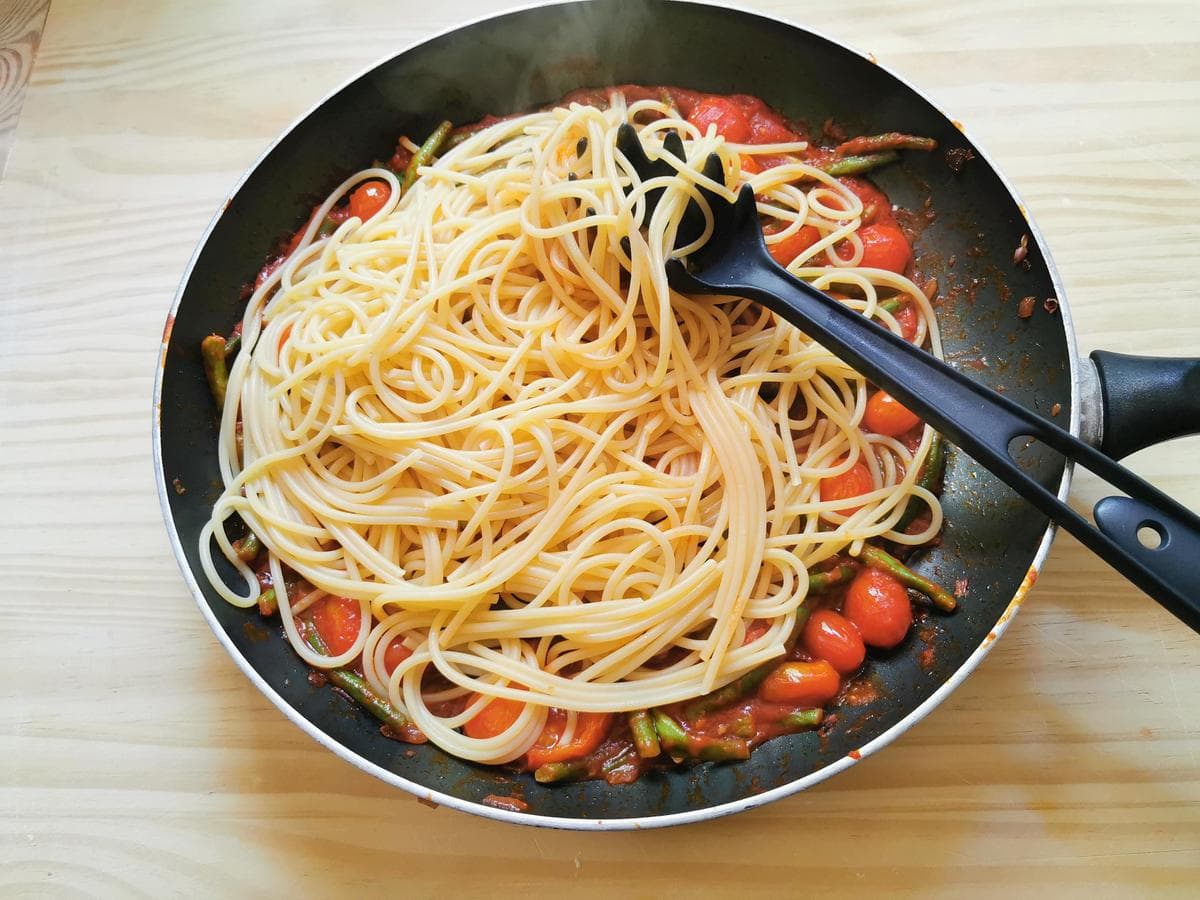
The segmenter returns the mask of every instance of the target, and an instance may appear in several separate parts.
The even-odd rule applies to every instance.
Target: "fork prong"
[[[667,133],[663,145],[665,150],[673,155],[678,159],[682,161],[686,159],[685,151],[681,136],[677,131],[672,130]]]

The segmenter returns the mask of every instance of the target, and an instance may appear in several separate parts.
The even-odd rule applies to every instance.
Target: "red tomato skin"
[[[361,609],[359,601],[345,597],[326,596],[312,605],[312,621],[331,656],[338,656],[348,651],[353,645],[358,636],[361,620]]]
[[[765,108],[754,111],[751,117],[749,142],[753,144],[769,144],[793,142],[799,140],[799,136],[785,125],[781,118]]]
[[[872,478],[866,463],[860,462],[846,472],[840,475],[822,479],[820,485],[820,497],[823,502],[855,498],[874,489]],[[860,506],[838,508],[836,511],[845,515],[850,515],[862,507]]]
[[[823,706],[834,699],[840,689],[840,677],[830,663],[823,659],[812,662],[785,662],[770,673],[759,688],[759,695],[762,700],[774,703],[785,703],[803,707],[814,707]]]
[[[495,698],[487,704],[470,720],[463,727],[464,733],[471,738],[482,739],[494,737],[502,733],[514,723],[523,710],[524,704],[505,698]]]
[[[847,591],[843,606],[843,614],[858,630],[865,645],[885,649],[894,647],[903,641],[912,623],[912,608],[904,586],[889,573],[868,567],[858,574]]]
[[[882,269],[902,274],[906,269],[911,259],[912,253],[908,240],[900,229],[894,225],[878,223],[864,226],[857,231],[863,245],[863,256],[859,265],[863,267]]]
[[[899,437],[914,429],[921,422],[920,418],[897,401],[889,394],[883,391],[878,391],[868,400],[863,421],[865,426],[874,433],[892,437]]]
[[[894,313],[894,317],[897,321],[901,328],[901,336],[906,340],[911,342],[915,338],[917,331],[918,318],[916,310],[912,303],[905,303],[901,308]]]
[[[802,644],[806,652],[815,659],[825,660],[841,675],[852,673],[862,666],[865,656],[865,646],[861,636],[853,624],[843,616],[833,610],[821,609],[812,613],[802,632]]]
[[[370,180],[361,185],[352,192],[349,201],[349,214],[365,221],[379,211],[387,202],[390,196],[390,188],[385,182],[378,180]]]
[[[404,644],[402,637],[395,637],[389,644],[384,653],[384,669],[387,675],[391,675],[399,664],[412,655],[412,651]]]
[[[707,95],[697,102],[688,116],[688,120],[704,134],[710,124],[715,124],[717,132],[731,143],[747,143],[751,133],[749,117],[741,106],[729,98]]]
[[[740,154],[739,156],[741,171],[746,174],[757,174],[763,172],[763,167],[756,157],[748,154]]]
[[[895,223],[890,201],[886,194],[868,180],[854,177],[845,177],[838,179],[842,184],[859,198],[863,207],[862,221],[863,225],[878,224],[886,224],[891,225]]]
[[[576,721],[576,726],[572,740],[563,745],[560,739],[566,723],[566,713],[556,709],[549,714],[545,728],[526,755],[526,767],[532,770],[548,763],[582,757],[592,752],[603,742],[611,727],[613,716],[608,713],[578,713]]]
[[[806,250],[822,238],[820,232],[816,227],[809,225],[804,225],[792,235],[781,241],[768,245],[768,251],[774,260],[785,267]]]

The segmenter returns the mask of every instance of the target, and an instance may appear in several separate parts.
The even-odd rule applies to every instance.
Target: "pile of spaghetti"
[[[938,500],[918,479],[933,433],[908,443],[861,427],[870,390],[863,378],[792,326],[745,299],[684,296],[668,288],[664,270],[681,214],[701,184],[731,198],[739,181],[752,183],[772,246],[810,228],[808,247],[789,263],[791,271],[898,332],[895,297],[915,313],[915,341],[940,350],[926,294],[900,273],[861,267],[863,202],[834,176],[802,160],[803,142],[737,145],[688,121],[664,99],[628,103],[616,93],[604,108],[576,103],[504,120],[477,131],[421,169],[410,187],[384,166],[355,173],[326,200],[285,262],[256,288],[243,319],[242,347],[229,372],[220,432],[220,462],[225,488],[200,541],[212,586],[233,605],[251,606],[268,585],[276,592],[288,638],[305,662],[330,671],[358,660],[365,683],[433,742],[463,759],[504,763],[525,754],[544,730],[552,707],[567,740],[585,714],[647,710],[705,695],[782,656],[809,594],[810,575],[878,537],[907,546],[927,542],[942,526]],[[683,135],[687,158],[673,176],[643,184],[615,146],[617,128],[634,121],[652,155],[670,129]],[[357,629],[342,649],[318,652],[302,631],[304,612],[331,595],[355,606]],[[318,224],[369,180],[386,186],[370,216],[347,215],[329,235]],[[239,518],[266,548],[262,574],[241,559],[225,525]],[[475,737],[466,726],[498,697],[514,712],[497,732]],[[868,476],[853,500],[822,498],[821,484],[855,470]],[[250,587],[232,591],[219,577],[209,548],[213,539]],[[697,168],[710,151],[722,156],[729,186],[705,181]],[[896,527],[915,497],[930,509],[917,530]],[[646,217],[645,191],[667,188],[651,217]],[[769,168],[755,164],[756,154],[777,157]]]

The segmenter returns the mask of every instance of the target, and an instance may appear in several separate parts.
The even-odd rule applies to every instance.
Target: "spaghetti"
[[[864,266],[863,203],[843,182],[803,158],[804,142],[736,144],[685,119],[668,98],[627,101],[617,92],[605,107],[574,103],[497,122],[474,133],[419,171],[408,189],[389,167],[370,168],[346,179],[317,210],[289,258],[253,291],[242,323],[242,348],[229,372],[220,431],[221,496],[201,537],[201,558],[215,590],[237,607],[254,605],[264,585],[275,591],[290,644],[312,666],[334,670],[360,659],[364,681],[438,746],[463,759],[500,764],[529,753],[555,710],[559,740],[568,744],[590,714],[647,710],[700,697],[780,659],[809,603],[810,575],[879,538],[919,546],[941,530],[939,500],[918,478],[935,437],[927,427],[914,442],[863,429],[870,392],[864,379],[794,327],[745,299],[687,297],[669,289],[664,270],[683,211],[701,184],[732,198],[732,189],[705,181],[696,168],[711,151],[721,155],[729,182],[753,185],[772,247],[810,235],[789,270],[900,333],[896,299],[916,314],[914,340],[940,352],[930,301],[908,277]],[[670,129],[682,134],[688,159],[672,176],[642,183],[614,144],[623,122],[638,123],[643,144],[654,149]],[[328,597],[347,598],[358,625],[345,646],[318,653],[297,620]],[[360,184],[385,184],[387,197],[367,219],[350,215],[325,236],[319,226]],[[269,551],[262,579],[241,558],[224,525],[238,516]],[[856,470],[869,480],[853,498],[822,499],[822,482]],[[468,723],[505,702],[513,712],[496,733],[473,737]],[[250,588],[234,592],[219,577],[210,548],[213,539]],[[929,508],[922,527],[903,529],[913,498]],[[666,188],[648,220],[645,192]],[[297,575],[310,589],[288,593]]]

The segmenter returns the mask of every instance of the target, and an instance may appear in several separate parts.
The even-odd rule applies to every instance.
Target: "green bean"
[[[248,532],[245,537],[234,542],[234,548],[237,555],[240,560],[247,563],[253,562],[262,550],[262,545],[257,536],[252,532]]]
[[[800,731],[815,728],[822,724],[824,717],[823,709],[816,708],[795,711],[784,716],[780,719],[780,724],[790,731]]]
[[[719,689],[692,701],[684,709],[685,721],[695,722],[712,711],[726,707],[756,690],[777,663],[772,661],[754,669],[732,682]]]
[[[411,159],[406,169],[402,187],[405,192],[418,177],[418,168],[429,164],[434,156],[438,153],[446,139],[452,127],[452,123],[444,120],[425,141]]]
[[[224,351],[224,355],[227,362],[235,357],[240,350],[242,343],[242,336],[240,330],[228,339]]]
[[[809,584],[808,593],[813,594],[825,591],[850,580],[856,572],[856,567],[850,563],[842,563],[832,569],[824,572],[809,574]]]
[[[943,440],[939,432],[934,432],[924,466],[916,483],[930,492],[935,490],[942,477],[945,461],[945,449]],[[912,498],[892,530],[901,531],[917,517],[928,505],[923,499]]]
[[[957,601],[949,592],[935,583],[911,570],[898,560],[878,547],[866,543],[861,551],[860,558],[870,566],[887,572],[905,585],[912,588],[929,597],[936,607],[946,612],[953,612],[957,606]]]
[[[261,591],[257,601],[260,614],[265,617],[273,616],[278,610],[278,600],[274,587]]]
[[[661,754],[661,748],[653,720],[646,710],[639,710],[628,713],[628,722],[633,741],[639,755],[644,758],[652,758]]]
[[[387,700],[379,696],[362,677],[353,672],[343,669],[323,670],[329,681],[344,691],[363,706],[377,719],[398,735],[402,735],[410,731],[415,727],[406,715],[393,707]],[[315,626],[309,625],[305,630],[305,640],[315,651],[323,656],[329,656],[328,649]]]
[[[228,374],[225,358],[226,341],[223,336],[212,334],[203,339],[200,346],[203,367],[205,375],[218,410],[223,409],[228,379]]]
[[[749,743],[740,737],[726,736],[719,738],[695,742],[699,745],[691,755],[703,761],[728,761],[743,760],[749,758],[751,750]]]
[[[933,138],[912,135],[896,132],[890,132],[869,136],[862,136],[845,141],[837,149],[837,153],[845,155],[854,155],[871,154],[896,150],[919,150],[929,152],[936,149],[937,143]]]
[[[876,308],[893,314],[899,311],[907,302],[907,298],[903,297],[894,297],[879,302]]]
[[[846,156],[835,160],[821,167],[825,172],[836,177],[862,174],[896,161],[899,157],[898,153],[891,151],[862,155]]]
[[[650,712],[662,748],[670,752],[675,751],[673,755],[686,755],[688,744],[688,736],[681,726],[672,718],[660,710],[656,709]]]
[[[589,767],[587,758],[578,759],[547,763],[537,768],[534,773],[534,777],[537,782],[544,784],[578,780],[585,777],[589,774]]]

